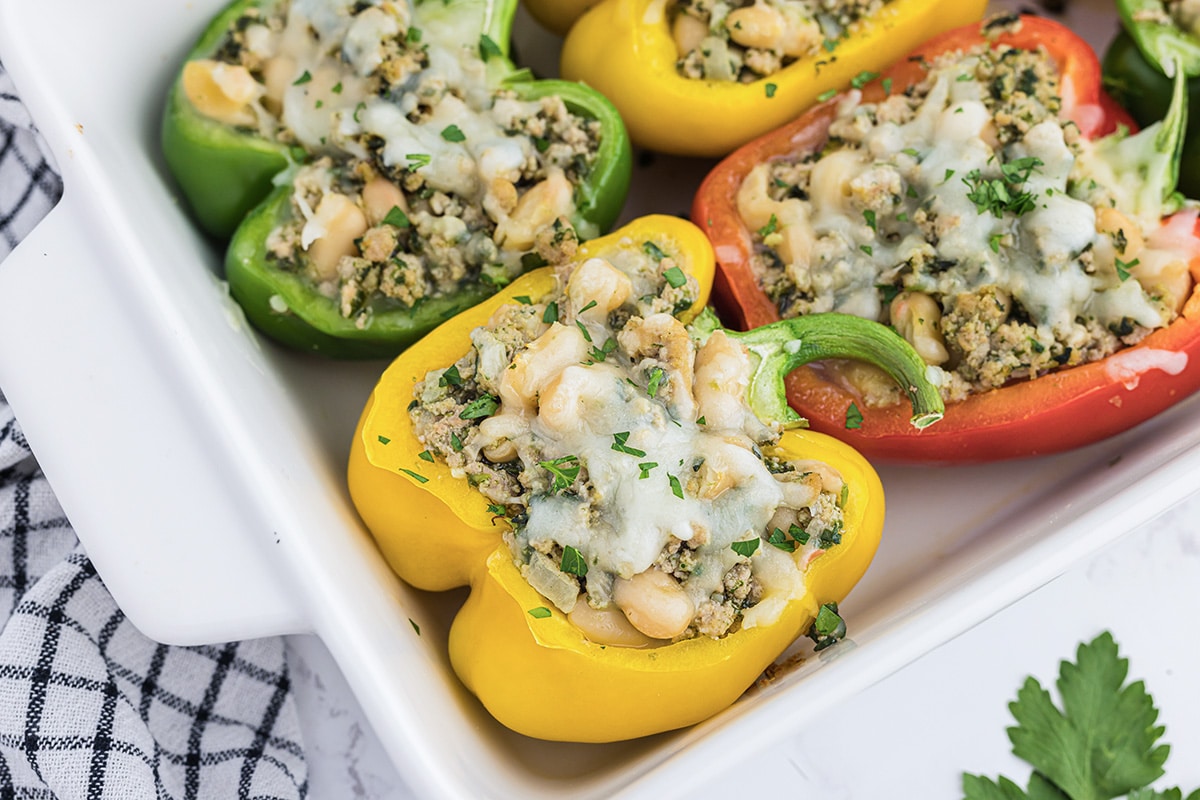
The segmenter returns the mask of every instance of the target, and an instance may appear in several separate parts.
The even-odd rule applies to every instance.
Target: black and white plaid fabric
[[[31,453],[8,403],[0,392],[0,799],[203,798],[303,798],[307,793],[307,771],[282,639],[276,638],[204,647],[174,647],[157,644],[140,634],[117,607],[90,563]],[[0,261],[34,226],[61,196],[62,182],[35,138],[31,121],[0,64]]]

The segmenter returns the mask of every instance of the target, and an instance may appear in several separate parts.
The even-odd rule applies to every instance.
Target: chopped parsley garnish
[[[902,150],[901,152],[915,159],[919,158],[919,152],[914,148],[910,147]]]
[[[539,465],[550,473],[553,477],[551,492],[560,492],[571,486],[577,478],[580,470],[580,463],[578,457],[574,455],[568,455],[547,461],[540,461]]]
[[[989,237],[989,246],[992,251],[999,254],[999,249],[1003,234],[996,233]]]
[[[663,277],[672,288],[680,288],[686,285],[687,279],[683,271],[677,266],[673,266],[663,272]]]
[[[456,433],[452,433],[450,438],[452,447],[456,452],[460,452],[463,448],[463,444],[460,438]]]
[[[944,173],[943,183],[947,182],[953,177],[955,173],[955,169],[946,169]]]
[[[838,521],[830,528],[825,530],[818,536],[817,545],[820,549],[826,550],[841,543],[842,539],[842,522]]]
[[[613,434],[614,441],[611,447],[612,450],[638,457],[642,457],[646,456],[646,452],[642,450],[626,445],[631,432],[626,431]]]
[[[418,636],[420,636],[420,628],[418,624],[410,618],[409,619],[410,624]]]
[[[595,300],[591,300],[590,302],[586,304],[583,308],[580,309],[578,313],[581,314],[591,309],[592,308],[597,306],[597,302]]]
[[[674,474],[669,474],[668,477],[669,482],[673,494],[680,499],[684,499],[684,494],[682,486],[678,478]]]
[[[1034,170],[1045,163],[1035,156],[1029,156],[1016,159],[1001,165],[1001,171],[1007,181],[1014,183],[1023,183],[1028,180]]]
[[[737,554],[744,557],[750,557],[757,551],[761,540],[757,538],[747,540],[732,542],[730,547]]]
[[[546,266],[548,263],[542,256],[535,252],[529,252],[521,255],[521,265],[524,270],[531,270]]]
[[[407,154],[405,157],[410,163],[414,169],[430,165],[432,160],[432,156],[428,154],[412,153],[414,154]]]
[[[639,479],[645,479],[649,477],[650,471],[658,466],[658,462],[642,462],[638,464],[639,471],[640,469]]]
[[[818,95],[816,99],[820,102],[825,102],[833,98],[837,93],[837,89],[830,89]]]
[[[846,634],[846,624],[838,612],[837,603],[826,603],[821,606],[807,636],[815,642],[814,651],[821,651],[844,638]]]
[[[846,430],[855,430],[861,428],[864,420],[861,412],[857,407],[856,403],[852,402],[846,411],[845,426]]]
[[[380,435],[377,438],[381,444],[385,445],[390,444],[391,438]]]
[[[644,241],[642,247],[644,252],[653,259],[660,262],[667,257],[665,252],[652,241]]]
[[[870,227],[873,231],[877,231],[877,223],[876,212],[870,209],[864,209],[862,213],[863,213],[864,220],[868,227]]]
[[[462,130],[457,125],[451,124],[442,129],[440,136],[446,141],[456,143],[465,141],[466,137]]]
[[[592,343],[592,337],[590,333],[587,328],[582,321],[576,319],[576,324],[580,331],[583,337],[588,343]]]
[[[617,344],[614,338],[608,337],[601,347],[593,347],[589,352],[590,363],[594,364],[604,362],[608,354],[616,350]]]
[[[789,526],[788,535],[800,545],[804,545],[807,544],[810,538],[810,534],[802,528],[793,523]]]
[[[765,94],[767,98],[773,98],[776,92],[777,88],[776,84],[772,83],[766,83],[765,86]]]
[[[456,364],[444,370],[439,380],[439,386],[443,387],[448,386],[458,386],[462,385],[463,381]]]
[[[560,568],[562,572],[582,577],[587,575],[588,570],[588,566],[585,559],[578,549],[567,544],[564,548]]]
[[[365,102],[359,102],[356,106],[352,116],[353,121],[356,123],[360,123],[360,113],[367,108]]]
[[[400,228],[407,228],[411,226],[411,221],[404,211],[398,206],[392,206],[382,221],[385,224]]]
[[[434,454],[429,450],[427,449],[418,454],[419,458],[425,461],[432,463],[435,461]]]
[[[873,256],[873,248],[869,245],[860,245],[860,250],[869,256]]]
[[[324,104],[323,100],[317,99],[314,104],[314,108],[318,109],[322,108]],[[322,144],[325,142],[322,138]]]
[[[506,506],[498,504],[489,504],[487,507],[488,512],[498,517],[507,517],[508,510]]]
[[[652,369],[647,387],[647,392],[650,398],[654,398],[657,392],[665,373],[661,367],[656,367]]]
[[[331,88],[331,92],[335,94],[341,94],[343,90],[343,85],[340,81]]]
[[[459,415],[461,419],[474,419],[490,417],[499,409],[499,402],[497,398],[489,394],[485,394],[470,402]]]
[[[423,33],[421,29],[414,27],[410,27],[407,32],[405,37],[407,42],[414,43],[420,42],[423,36]]]
[[[796,548],[796,542],[792,539],[780,528],[775,527],[768,538],[768,543],[783,551],[790,552],[794,552]]]
[[[551,610],[544,606],[540,606],[530,609],[527,613],[532,617],[536,619],[542,619],[549,618],[552,614]]]
[[[759,236],[764,239],[778,230],[778,218],[773,212],[768,221],[758,232]]]
[[[480,36],[479,51],[482,60],[487,61],[494,57],[502,56],[503,52],[499,45],[486,34]]]
[[[893,79],[889,77],[885,78],[881,81],[881,85],[886,95],[890,95],[892,89]]]
[[[1006,212],[1019,216],[1033,210],[1036,206],[1036,201],[1032,192],[1022,191],[1018,187],[1027,180],[1035,168],[1043,163],[1040,159],[1033,157],[1023,157],[1001,165],[1002,178],[984,178],[978,169],[973,170],[963,179],[969,190],[967,197],[974,203],[979,213],[988,212],[999,218]]]
[[[1140,263],[1139,259],[1134,259],[1126,263],[1117,257],[1115,260],[1115,268],[1118,276],[1121,281],[1125,281],[1131,277],[1131,269]]]
[[[296,86],[305,84],[309,83],[312,79],[311,73],[306,69],[293,83],[292,85]]]
[[[557,301],[552,301],[547,306],[543,314],[542,321],[545,323],[550,324],[558,321],[559,317],[559,309]]]
[[[404,468],[400,468],[400,471],[408,475],[422,484],[426,483],[430,480],[419,473],[409,469]]]
[[[853,78],[851,80],[851,86],[856,89],[861,89],[869,82],[879,77],[879,73],[868,71],[862,71]]]
[[[512,299],[522,305],[532,305],[532,299],[527,295],[523,295],[519,296],[514,296]]]
[[[706,425],[706,420],[705,416],[701,415],[695,422],[699,425]]]

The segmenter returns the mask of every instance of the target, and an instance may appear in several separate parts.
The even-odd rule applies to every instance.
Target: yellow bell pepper
[[[471,593],[453,622],[449,643],[450,663],[463,682],[501,723],[523,734],[550,740],[601,742],[632,738],[690,725],[715,714],[736,700],[766,667],[811,627],[823,604],[839,602],[864,573],[876,550],[883,524],[884,504],[881,482],[869,464],[851,448],[826,435],[789,429],[766,456],[824,461],[840,473],[846,484],[841,541],[803,564],[804,592],[787,600],[781,615],[769,624],[740,628],[718,640],[703,636],[647,649],[604,646],[590,641],[524,579],[502,537],[510,522],[489,509],[488,501],[439,459],[432,460],[415,434],[408,410],[414,385],[434,369],[444,369],[470,351],[470,331],[485,324],[496,310],[520,297],[538,301],[560,291],[554,270],[545,268],[526,274],[494,297],[448,321],[397,358],[384,373],[363,410],[351,447],[347,477],[352,500],[392,568],[403,580],[420,589],[439,591],[469,584]],[[684,322],[696,317],[706,304],[714,273],[714,255],[705,235],[691,223],[674,217],[653,215],[581,246],[576,263],[623,250],[642,250],[646,241],[675,256],[677,265],[696,279],[700,289],[693,305],[676,315]],[[909,383],[923,381],[923,365],[913,352],[912,371],[897,369]],[[884,327],[858,319],[858,324],[903,342]]]
[[[608,97],[618,109],[635,144],[658,151],[689,156],[717,157],[786,123],[831,90],[841,90],[903,58],[925,39],[981,18],[987,0],[889,0],[875,16],[859,21],[844,38],[810,56],[802,57],[773,74],[750,83],[686,78],[677,69],[678,50],[672,34],[667,0],[604,0],[571,27],[561,53],[562,77],[586,83]]]
[[[565,35],[572,25],[583,13],[596,4],[600,0],[524,0],[524,6],[531,16],[549,30],[560,35]]]

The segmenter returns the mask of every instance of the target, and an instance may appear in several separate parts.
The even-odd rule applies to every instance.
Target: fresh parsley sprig
[[[1056,707],[1049,692],[1033,677],[1028,677],[1009,708],[1018,725],[1007,728],[1014,754],[1034,767],[1026,790],[1002,775],[997,780],[964,772],[962,782],[964,800],[1108,800],[1123,796],[1131,800],[1184,800],[1181,789],[1155,790],[1149,786],[1163,775],[1170,746],[1159,743],[1165,727],[1156,724],[1159,712],[1141,680],[1127,684],[1128,660],[1120,657],[1112,634],[1106,631],[1089,643],[1079,645],[1075,662],[1061,661],[1057,686],[1062,708]],[[1199,789],[1189,794],[1187,800],[1200,800]]]

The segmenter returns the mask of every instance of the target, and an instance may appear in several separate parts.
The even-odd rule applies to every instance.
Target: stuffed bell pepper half
[[[213,21],[186,61],[170,94],[161,135],[166,158],[200,224],[219,238],[234,233],[225,261],[230,290],[256,328],[289,346],[339,357],[391,357],[443,320],[483,299],[527,269],[555,259],[611,226],[623,205],[630,177],[629,141],[613,106],[595,91],[574,82],[534,80],[508,60],[509,35],[517,0],[376,0],[352,4],[338,0],[238,0]]]
[[[865,82],[930,36],[981,18],[986,0],[737,0],[728,3],[699,0],[603,0],[572,25],[561,54],[562,76],[582,81],[607,95],[621,112],[634,143],[654,150],[689,156],[719,156],[787,122],[814,103],[823,92]]]
[[[934,38],[872,82],[819,104],[788,125],[734,153],[707,177],[695,200],[692,219],[710,235],[719,263],[715,304],[732,324],[749,328],[812,313],[839,311],[890,324],[918,349],[947,404],[946,418],[935,429],[913,435],[906,400],[870,366],[829,360],[789,375],[789,399],[814,427],[847,441],[870,457],[927,462],[985,461],[1061,451],[1123,432],[1200,388],[1200,296],[1194,290],[1200,270],[1196,209],[1175,191],[1187,106],[1180,72],[1167,118],[1134,135],[1129,117],[1101,92],[1099,61],[1088,45],[1063,26],[1041,18],[1006,15]]]
[[[742,334],[723,331],[705,307],[713,275],[712,249],[697,227],[677,218],[654,215],[584,245],[572,260],[527,274],[486,302],[450,320],[392,362],[368,400],[352,443],[348,475],[352,500],[395,572],[414,587],[438,591],[469,584],[471,592],[450,628],[449,652],[453,669],[496,719],[513,730],[543,739],[598,742],[632,738],[695,724],[728,706],[799,637],[807,633],[822,647],[845,633],[836,606],[865,571],[879,541],[884,511],[880,481],[863,457],[831,437],[787,427],[799,422],[783,400],[782,375],[797,363],[828,356],[869,359],[912,391],[918,426],[937,421],[942,406],[915,351],[887,327],[847,315],[813,316]]]

